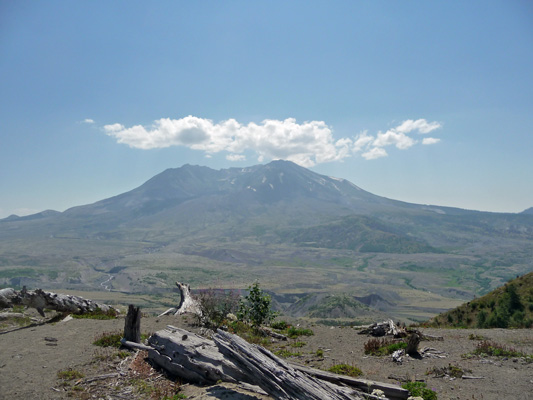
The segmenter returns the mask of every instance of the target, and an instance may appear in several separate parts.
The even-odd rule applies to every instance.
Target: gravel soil
[[[145,354],[111,348],[101,348],[92,344],[97,337],[107,332],[121,332],[124,325],[123,317],[115,320],[75,319],[63,322],[51,323],[0,333],[0,399],[61,399],[70,398],[93,399],[144,399],[169,397],[177,392],[189,399],[237,399],[241,400],[264,399],[268,397],[235,385],[221,384],[209,387],[201,387],[172,380],[146,363]],[[420,329],[425,334],[444,337],[442,341],[421,341],[420,348],[431,347],[442,357],[420,358],[404,357],[401,364],[393,362],[390,356],[377,357],[364,355],[364,345],[370,338],[349,327],[332,327],[309,325],[315,334],[272,344],[271,349],[275,351],[283,348],[299,355],[288,358],[293,362],[324,369],[343,362],[362,369],[364,379],[397,384],[405,380],[423,380],[436,391],[440,400],[451,399],[533,399],[533,364],[522,357],[507,358],[464,356],[474,350],[479,341],[470,339],[471,335],[485,338],[528,354],[533,354],[533,330],[454,330]],[[145,333],[154,332],[170,324],[194,331],[199,329],[190,326],[185,318],[165,317],[143,317],[140,330]],[[451,365],[462,369],[467,375],[478,379],[453,378],[446,376],[436,377],[432,371],[444,369]],[[70,371],[74,377],[68,379],[58,377],[58,372]],[[323,351],[324,357],[316,356],[319,349]]]

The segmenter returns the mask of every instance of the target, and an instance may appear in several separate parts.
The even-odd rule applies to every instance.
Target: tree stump
[[[125,319],[124,335],[124,339],[129,342],[140,343],[141,339],[140,324],[141,319],[141,315],[140,308],[130,304],[128,308],[128,312]]]
[[[419,355],[418,348],[418,346],[421,340],[421,338],[419,334],[415,332],[414,332],[409,335],[407,343],[406,353],[412,356],[416,356]]]

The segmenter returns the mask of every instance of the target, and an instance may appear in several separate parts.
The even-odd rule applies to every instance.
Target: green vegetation
[[[286,234],[285,239],[305,246],[352,250],[364,253],[396,253],[405,254],[433,252],[437,254],[441,251],[429,245],[422,240],[414,238],[402,232],[393,231],[390,225],[369,217],[359,216],[350,216],[341,220],[326,224],[297,230]]]
[[[310,329],[306,328],[300,328],[292,326],[291,326],[287,329],[286,334],[289,338],[294,339],[300,336],[313,336],[314,332]]]
[[[239,304],[239,297],[237,293],[233,291],[216,290],[212,288],[199,292],[201,293],[195,297],[200,306],[201,315],[195,315],[199,324],[205,326],[215,329],[225,324],[228,314],[233,313],[236,311]]]
[[[274,352],[274,354],[280,357],[285,358],[301,356],[301,353],[299,352],[292,352],[288,350],[284,349],[280,349],[280,350]]]
[[[117,313],[114,309],[110,309],[106,312],[100,309],[97,309],[97,310],[90,312],[79,314],[72,314],[72,317],[76,319],[92,319],[103,320],[116,319],[117,317]]]
[[[269,338],[264,335],[264,333],[257,329],[242,321],[233,321],[228,324],[228,332],[238,335],[250,343],[257,344],[264,346],[269,346],[271,343]]]
[[[84,377],[84,374],[76,370],[69,368],[70,369],[58,371],[57,376],[60,379],[65,380],[63,381],[68,381],[76,379],[80,379]]]
[[[270,324],[271,328],[278,330],[285,330],[287,329],[289,325],[286,321],[281,320],[279,321],[275,321]]]
[[[336,364],[329,368],[327,371],[338,374],[343,375],[345,375],[353,377],[357,377],[362,375],[363,374],[361,370],[357,367],[352,365],[344,364]]]
[[[296,348],[300,348],[305,346],[306,344],[305,342],[297,341],[298,342],[294,342],[290,343],[290,346]]]
[[[507,357],[523,357],[529,362],[533,362],[533,355],[527,354],[519,351],[513,348],[490,341],[486,340],[479,342],[475,349],[472,353],[474,355],[484,356]]]
[[[402,384],[402,388],[407,389],[412,397],[421,397],[425,400],[437,400],[437,396],[436,392],[428,388],[427,387],[426,383],[422,382],[409,382]]]
[[[473,371],[464,369],[456,365],[450,364],[446,367],[438,368],[440,367],[434,367],[425,374],[429,375],[433,374],[436,377],[441,377],[447,375],[453,378],[462,378],[463,375],[465,375],[465,372],[471,373]]]
[[[335,317],[350,317],[357,313],[355,310],[368,309],[368,307],[351,296],[343,293],[338,295],[331,295],[327,297],[319,304],[310,307],[308,316],[312,318],[322,318],[334,316]]]
[[[474,334],[473,333],[469,335],[468,339],[471,340],[476,340],[478,341],[482,340],[486,340],[485,336]]]
[[[400,349],[403,349],[407,347],[407,343],[403,341],[399,340],[392,339],[386,338],[381,339],[377,338],[373,338],[365,343],[364,348],[364,353],[368,355],[382,356],[391,354]]]
[[[124,337],[122,332],[105,332],[95,337],[93,345],[104,347],[111,347],[120,348],[121,344],[120,340]]]
[[[260,289],[258,282],[255,282],[249,289],[249,294],[243,298],[245,299],[240,301],[237,316],[239,320],[250,323],[256,329],[265,324],[269,324],[278,314],[271,309],[271,297]]]
[[[529,328],[533,327],[533,272],[517,278],[507,283],[503,286],[482,297],[473,300],[457,308],[441,314],[429,321],[427,325],[431,326],[464,328],[468,327],[487,328]]]

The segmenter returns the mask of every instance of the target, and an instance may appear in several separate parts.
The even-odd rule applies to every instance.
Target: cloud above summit
[[[231,161],[239,161],[247,159],[245,153],[254,152],[259,162],[266,160],[279,159],[289,160],[306,167],[310,167],[317,164],[341,160],[359,153],[366,159],[372,159],[388,156],[385,147],[392,146],[404,151],[419,142],[408,134],[414,132],[425,134],[441,127],[439,122],[428,122],[424,119],[403,121],[400,125],[385,132],[379,132],[375,135],[369,135],[366,131],[354,137],[334,138],[332,128],[323,121],[307,121],[299,124],[293,117],[283,120],[266,119],[259,123],[242,124],[234,119],[230,119],[216,123],[211,120],[192,116],[179,119],[164,118],[154,121],[150,127],[136,125],[128,128],[118,123],[103,126],[105,133],[120,142],[131,147],[145,150],[175,146],[181,146],[205,152],[207,156],[221,152],[227,152],[226,158]]]

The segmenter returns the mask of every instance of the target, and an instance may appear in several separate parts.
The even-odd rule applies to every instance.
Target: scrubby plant
[[[286,330],[289,326],[289,324],[285,321],[281,320],[279,321],[275,321],[271,323],[271,327],[274,329],[279,330]]]
[[[472,354],[484,356],[509,357],[524,357],[533,361],[533,356],[526,354],[515,349],[498,343],[487,340],[484,340],[477,344],[476,348]]]
[[[122,332],[105,332],[95,337],[93,344],[97,346],[104,347],[113,347],[120,348],[121,344],[120,340],[124,337]]]
[[[345,375],[353,377],[357,377],[362,375],[363,374],[361,370],[357,367],[352,365],[346,364],[336,364],[329,368],[327,371],[338,374],[343,375]]]
[[[217,328],[223,325],[229,314],[236,312],[239,302],[239,296],[236,292],[232,291],[216,290],[212,288],[200,292],[197,296],[195,296],[200,308],[201,314],[196,314],[197,322],[200,325],[212,328]]]
[[[484,336],[471,333],[468,338],[470,340],[478,340],[478,341],[482,340],[486,340],[486,338]]]
[[[424,382],[419,382],[413,381],[402,384],[402,388],[408,390],[411,396],[416,397],[420,397],[426,400],[437,400],[437,393],[431,389],[427,388],[427,384]]]
[[[299,341],[291,343],[290,342],[290,346],[296,348],[300,348],[305,346],[307,344],[304,342]]]
[[[279,350],[274,352],[274,354],[280,357],[285,358],[301,356],[301,353],[299,352],[292,352],[286,349],[281,349]]]
[[[391,354],[400,349],[403,349],[407,347],[407,343],[403,341],[400,341],[392,339],[383,339],[373,338],[366,342],[364,346],[364,350],[365,354],[378,356],[387,355]]]
[[[306,328],[300,328],[292,326],[291,326],[287,329],[286,333],[288,337],[292,339],[296,338],[300,336],[313,336],[314,332],[310,329]]]
[[[84,374],[78,371],[71,368],[66,369],[68,370],[62,370],[57,372],[57,376],[58,378],[63,380],[68,381],[76,379],[80,379],[84,377]]]

